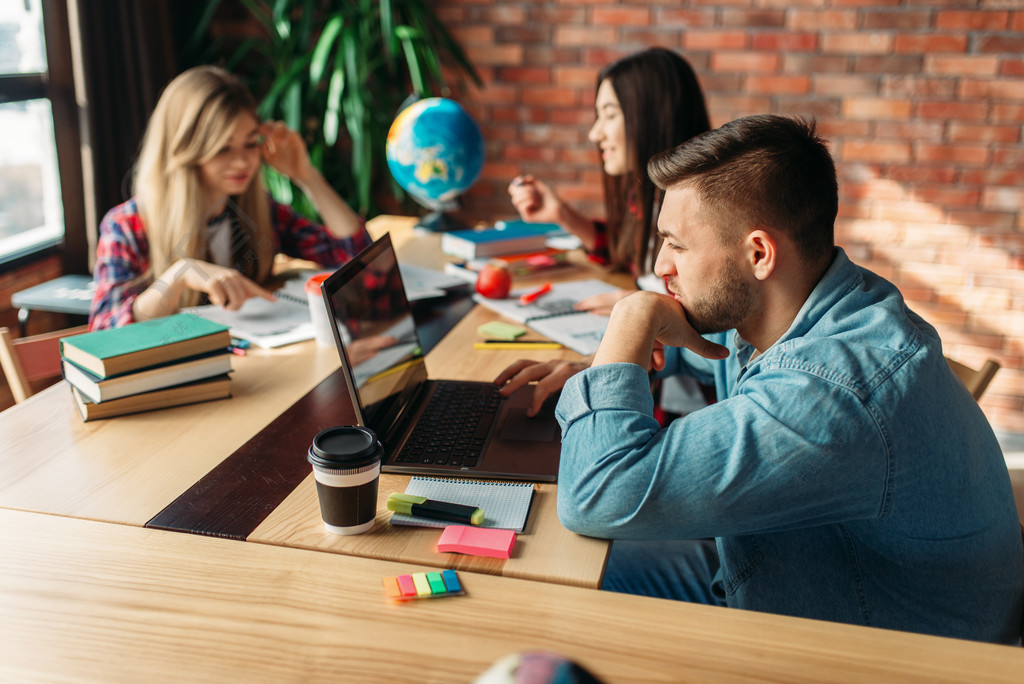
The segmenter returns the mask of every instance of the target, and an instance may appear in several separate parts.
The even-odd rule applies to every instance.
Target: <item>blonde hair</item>
[[[149,243],[150,275],[161,273],[179,258],[207,259],[206,222],[208,208],[199,166],[212,159],[229,140],[241,116],[248,113],[258,120],[255,101],[248,90],[235,76],[217,66],[199,66],[183,72],[166,86],[149,121],[133,176],[133,190]],[[233,238],[234,256],[245,275],[260,283],[269,275],[275,253],[268,203],[260,173],[256,176],[242,195],[232,198],[239,227],[245,236]],[[183,297],[182,306],[194,305],[201,295],[190,290]]]

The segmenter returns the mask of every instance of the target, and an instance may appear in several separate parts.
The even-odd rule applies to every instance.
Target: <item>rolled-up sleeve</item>
[[[345,238],[338,238],[332,235],[328,229],[297,214],[291,207],[271,200],[271,214],[275,232],[279,242],[279,251],[291,257],[309,260],[328,267],[336,267],[346,262],[373,242],[365,228],[365,224],[352,236]]]
[[[122,326],[134,322],[133,304],[138,295],[146,289],[150,280],[146,272],[149,268],[148,243],[139,217],[131,208],[125,209],[123,204],[107,213],[100,225],[94,276],[96,286],[90,309],[89,330],[97,330]]]

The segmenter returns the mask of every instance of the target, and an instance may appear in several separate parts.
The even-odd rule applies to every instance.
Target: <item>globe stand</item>
[[[470,227],[464,222],[457,218],[452,214],[441,210],[437,210],[419,218],[416,228],[421,228],[433,232],[446,232],[469,229]]]

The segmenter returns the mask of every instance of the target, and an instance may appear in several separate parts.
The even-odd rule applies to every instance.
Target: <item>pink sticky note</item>
[[[510,557],[515,542],[516,536],[514,531],[509,530],[457,525],[448,525],[444,530],[438,542],[437,548],[439,552],[454,552],[472,555],[506,559]]]

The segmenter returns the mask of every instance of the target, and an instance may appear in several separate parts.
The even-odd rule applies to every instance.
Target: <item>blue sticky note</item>
[[[461,586],[455,571],[450,569],[442,571],[442,577],[449,593],[461,592]]]

